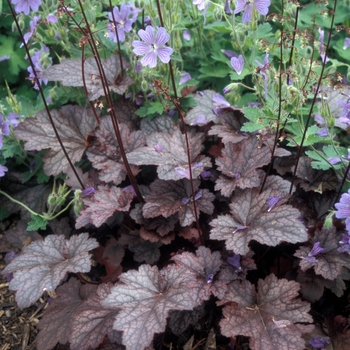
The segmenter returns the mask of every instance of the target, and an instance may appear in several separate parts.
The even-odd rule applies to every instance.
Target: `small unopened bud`
[[[149,90],[149,83],[148,85],[147,81],[143,80],[141,83],[141,90],[145,92]]]

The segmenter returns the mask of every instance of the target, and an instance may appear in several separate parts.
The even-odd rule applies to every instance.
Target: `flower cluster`
[[[26,70],[30,73],[29,77],[34,83],[34,87],[37,91],[39,88],[36,79],[36,75],[39,79],[40,84],[44,83],[45,85],[49,82],[48,81],[47,79],[42,79],[40,78],[40,74],[44,69],[49,67],[51,65],[52,59],[53,58],[48,57],[49,53],[49,48],[46,46],[44,44],[40,50],[35,52],[32,56],[32,61],[35,67],[35,72],[30,65]]]

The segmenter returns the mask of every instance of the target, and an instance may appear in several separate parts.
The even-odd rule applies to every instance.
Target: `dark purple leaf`
[[[41,78],[51,81],[60,81],[63,86],[84,86],[82,75],[82,64],[81,59],[75,60],[68,59],[63,61],[59,64],[51,66],[42,72],[41,73]],[[109,90],[113,91],[121,95],[125,93],[129,85],[133,84],[133,80],[129,77],[125,75],[121,76],[121,67],[118,55],[113,55],[105,60],[101,58],[101,63],[106,77]],[[90,101],[96,100],[101,96],[105,96],[100,73],[95,59],[94,57],[85,59],[84,66],[84,72],[85,82],[88,93],[88,97]],[[130,65],[125,61],[123,59],[123,68],[125,69]]]
[[[93,145],[89,147],[86,153],[94,168],[99,170],[99,179],[107,183],[112,182],[116,185],[118,185],[125,179],[127,172],[122,159],[121,153],[114,130],[110,116],[102,118],[99,130],[92,134],[95,139]],[[135,131],[131,132],[125,124],[120,124],[119,126],[123,145],[126,152],[130,152],[144,146],[145,142],[144,134],[140,131]],[[131,166],[131,170],[136,177],[140,169],[136,166]]]
[[[157,179],[151,184],[150,188],[151,192],[145,196],[145,203],[143,207],[143,214],[145,218],[155,217],[161,215],[166,218],[178,212],[178,214],[180,225],[184,227],[190,225],[195,219],[191,193],[191,186],[189,180],[185,179],[178,181],[166,181]],[[212,202],[215,197],[209,190],[205,189],[201,190],[202,195],[196,202],[197,216],[200,211],[210,215],[214,209]],[[199,180],[194,180],[193,185],[196,192],[198,192]],[[183,202],[183,198],[190,198],[186,203]]]
[[[175,238],[175,232],[170,232],[166,234],[159,234],[158,230],[152,231],[146,230],[145,227],[141,227],[140,230],[140,237],[153,243],[159,242],[166,245],[171,243]],[[165,222],[168,219],[161,217]],[[176,216],[176,222],[178,221]]]
[[[107,334],[111,341],[119,337],[113,329],[113,325],[115,317],[118,313],[119,309],[111,306],[107,308],[100,303],[110,294],[111,290],[112,284],[101,284],[96,292],[81,304],[79,306],[75,311],[72,317],[70,326],[71,332],[69,339],[71,350],[86,350],[92,348],[97,348],[99,344],[101,344]]]
[[[133,252],[134,254],[134,260],[138,262],[144,262],[148,264],[153,264],[158,261],[160,257],[160,253],[159,249],[162,245],[162,243],[158,242],[153,243],[151,242],[142,240],[141,242],[135,243],[130,243],[128,246],[129,250]]]
[[[250,337],[249,345],[252,350],[272,350],[281,349],[288,350],[303,349],[305,345],[301,335],[312,331],[314,325],[301,325],[302,322],[309,323],[313,322],[312,316],[308,314],[311,305],[298,299],[299,284],[293,281],[288,281],[285,279],[278,280],[277,277],[271,274],[263,280],[258,280],[258,289],[256,290],[254,285],[247,281],[240,282],[236,281],[231,283],[222,303],[228,303],[223,310],[223,318],[220,323],[221,330],[222,334],[228,337],[233,337],[238,335],[242,335]]]
[[[90,272],[91,263],[89,251],[99,246],[95,239],[89,238],[87,233],[81,234],[72,236],[70,240],[66,240],[63,235],[49,235],[42,241],[36,241],[23,248],[20,256],[15,259],[4,269],[3,273],[14,272],[14,277],[11,282],[9,288],[16,291],[16,300],[20,308],[25,308],[32,304],[41,296],[44,291],[54,291],[67,274],[67,272]]]
[[[92,224],[97,227],[101,226],[104,222],[116,212],[123,211],[128,211],[134,195],[130,190],[123,191],[122,189],[115,186],[110,187],[107,185],[99,185],[94,196],[83,198],[84,205],[85,207],[80,212],[79,216],[76,221],[76,228],[80,228],[88,224]]]
[[[163,180],[178,180],[184,178],[189,178],[189,173],[186,142],[185,135],[181,133],[178,128],[171,134],[166,132],[154,133],[147,136],[147,146],[138,148],[127,154],[128,161],[132,164],[141,165],[146,165],[150,164],[158,166],[157,170],[159,178]],[[205,168],[211,168],[212,166],[209,158],[199,155],[203,147],[204,134],[200,134],[188,133],[190,147],[190,152],[192,175],[195,180]],[[156,147],[162,146],[162,152],[156,151]]]
[[[141,129],[144,133],[145,135],[149,135],[153,133],[157,133],[164,132],[171,134],[173,134],[178,128],[178,127],[171,118],[167,115],[161,115],[154,118],[151,121],[147,118],[143,118],[141,121]]]
[[[197,300],[203,301],[204,300],[208,300],[212,293],[213,294],[221,299],[227,290],[227,283],[215,279],[215,276],[220,269],[222,264],[221,255],[219,252],[211,252],[209,248],[201,246],[196,250],[196,255],[188,252],[185,252],[179,255],[175,255],[172,259],[178,264],[180,264],[185,267],[188,271],[196,274],[197,280],[194,285],[189,285],[193,290],[197,290]]]
[[[223,195],[229,197],[236,187],[245,188],[250,188],[259,186],[261,182],[257,170],[257,168],[264,166],[270,162],[271,154],[269,147],[263,147],[259,148],[257,137],[252,137],[235,144],[228,142],[222,152],[222,157],[216,159],[217,166],[224,176],[221,176],[216,183],[215,190],[220,190]]]
[[[345,253],[340,253],[336,250],[339,248],[339,242],[342,236],[341,233],[337,233],[336,228],[332,227],[331,229],[327,229],[317,230],[309,245],[300,247],[293,256],[301,258],[299,264],[302,270],[305,271],[310,268],[314,268],[316,275],[322,275],[325,279],[332,280],[336,279],[338,275],[342,272],[343,267],[350,269],[350,262],[349,255]],[[314,247],[318,242],[320,247],[324,248],[324,251],[317,250],[316,255]]]
[[[220,240],[225,240],[227,250],[232,250],[237,254],[243,255],[249,252],[248,244],[251,240],[255,240],[261,243],[271,246],[275,246],[284,241],[292,243],[303,242],[307,240],[307,235],[305,227],[298,219],[300,215],[298,210],[289,205],[281,205],[286,201],[281,199],[277,206],[268,211],[268,198],[276,192],[268,189],[259,195],[259,189],[247,189],[243,191],[236,190],[230,205],[231,215],[220,215],[209,224],[213,227],[209,238]]]
[[[65,171],[69,165],[68,161],[56,137],[45,109],[36,114],[36,118],[28,118],[18,125],[14,132],[17,138],[27,141],[25,144],[25,150],[35,150],[50,149],[50,151],[43,156],[45,174],[52,175],[57,175]],[[71,105],[65,105],[59,111],[51,109],[51,114],[59,135],[72,163],[79,161],[86,149],[85,140],[87,135],[95,129],[97,125],[95,118],[91,110]]]
[[[121,310],[116,317],[114,325],[114,329],[123,331],[123,343],[127,349],[143,349],[151,344],[154,333],[159,333],[165,330],[167,317],[170,310],[190,310],[197,306],[193,300],[191,290],[187,287],[189,283],[193,281],[195,277],[183,267],[178,267],[171,265],[159,271],[157,267],[151,267],[148,265],[141,265],[138,271],[132,270],[122,274],[118,283],[111,289],[111,294],[106,297],[102,304],[105,307],[121,308]]]
[[[216,93],[215,91],[209,90],[205,90],[200,93],[197,93],[193,95],[194,100],[197,102],[197,106],[191,109],[186,115],[185,122],[190,125],[197,125],[196,120],[200,114],[204,118],[202,124],[206,124],[213,120],[214,123],[218,123],[218,119],[217,115],[213,111],[214,105],[212,100]]]
[[[36,339],[36,342],[38,350],[51,350],[57,343],[64,344],[68,342],[71,335],[71,322],[76,310],[96,289],[96,285],[82,285],[76,278],[71,278],[68,282],[57,288],[57,298],[53,299],[44,313],[38,325],[40,331]]]

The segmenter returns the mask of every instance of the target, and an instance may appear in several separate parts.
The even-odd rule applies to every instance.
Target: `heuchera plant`
[[[206,348],[268,350],[296,350],[325,348],[331,343],[350,348],[348,324],[340,330],[339,319],[346,315],[350,268],[350,235],[349,144],[346,132],[350,124],[349,55],[350,26],[347,5],[336,0],[311,2],[305,5],[292,1],[216,1],[202,0],[117,2],[117,6],[108,1],[43,2],[39,0],[10,0],[5,8],[12,17],[26,54],[29,75],[27,83],[39,94],[27,109],[29,99],[22,91],[7,86],[7,96],[0,103],[0,180],[2,201],[1,218],[20,218],[16,227],[8,229],[0,237],[0,251],[6,253],[7,265],[2,272],[8,280],[19,308],[27,308],[40,301],[47,305],[38,325],[37,350],[51,350],[59,343],[68,345],[73,350],[102,349],[160,349],[165,343],[174,348]]]

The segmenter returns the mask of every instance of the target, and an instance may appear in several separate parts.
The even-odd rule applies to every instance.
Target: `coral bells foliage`
[[[334,73],[344,52],[333,58],[342,48],[346,35],[321,27],[318,16],[322,1],[297,8],[294,1],[280,2],[272,3],[274,14],[269,15],[271,0],[240,0],[232,1],[186,0],[171,8],[168,1],[137,1],[139,9],[132,3],[118,2],[118,6],[95,0],[69,3],[31,0],[13,0],[19,26],[29,26],[22,39],[28,46],[33,66],[23,59],[34,85],[27,95],[18,100],[9,93],[7,100],[0,99],[0,217],[13,214],[13,225],[0,234],[0,253],[6,253],[3,273],[20,309],[33,306],[40,309],[36,345],[38,350],[51,350],[60,344],[73,350],[112,349],[140,350],[161,348],[168,343],[175,349],[198,348],[204,349],[299,350],[342,344],[348,350],[350,344],[348,287],[350,278],[350,190],[339,197],[339,189],[348,185],[349,149],[342,146],[350,120],[350,103],[343,76]],[[337,80],[338,96],[321,100],[316,93],[326,96],[326,86],[317,86],[321,70],[324,78]],[[41,103],[31,99],[40,83],[44,97],[50,94],[52,107],[43,109]],[[3,52],[1,65],[12,64],[20,51]],[[345,315],[344,327],[335,327],[333,317],[322,309]],[[317,329],[316,322],[331,330],[327,339]],[[332,49],[327,52],[325,36],[332,39]],[[313,50],[303,49],[319,38]],[[335,24],[339,30],[343,28],[336,15]],[[316,13],[311,27],[310,13]],[[341,45],[333,45],[339,35]]]

